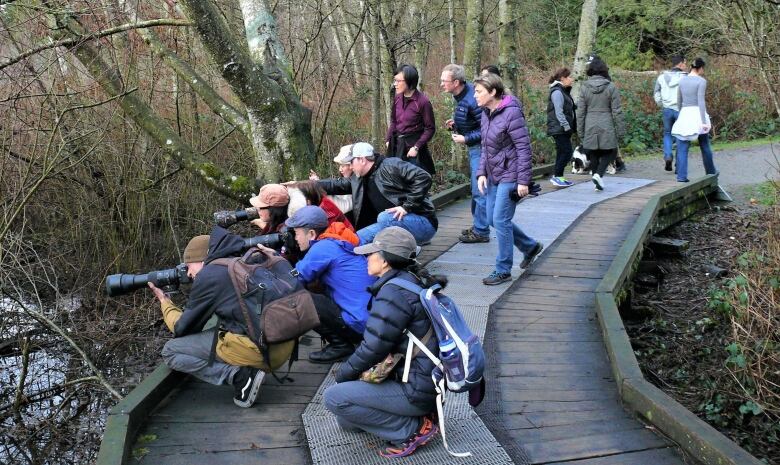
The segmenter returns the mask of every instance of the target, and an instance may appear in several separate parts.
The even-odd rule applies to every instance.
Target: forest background
[[[106,410],[158,362],[159,311],[143,291],[111,301],[102,296],[105,275],[175,266],[188,237],[209,231],[213,211],[240,207],[262,181],[304,178],[311,167],[323,175],[336,175],[332,157],[342,145],[365,139],[382,148],[391,98],[392,69],[400,63],[414,64],[421,72],[421,87],[433,102],[438,130],[430,146],[437,165],[435,190],[468,180],[464,149],[453,146],[442,123],[452,115],[453,99],[438,88],[441,69],[450,62],[465,63],[469,77],[486,64],[498,64],[511,88],[524,104],[536,163],[552,162],[555,147],[545,132],[548,76],[561,65],[581,71],[584,55],[595,52],[605,59],[622,94],[628,134],[621,152],[629,159],[658,151],[661,141],[661,115],[651,96],[655,79],[674,53],[707,59],[708,106],[716,142],[780,135],[778,84],[780,80],[780,6],[775,0],[523,0],[447,0],[392,2],[381,0],[226,0],[98,1],[0,0],[0,289],[2,293],[0,415],[3,431],[0,458],[32,463],[86,462],[95,457]]]

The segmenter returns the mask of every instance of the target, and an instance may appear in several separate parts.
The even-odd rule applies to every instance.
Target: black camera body
[[[285,227],[280,232],[246,238],[244,240],[245,246],[245,250],[258,245],[260,245],[279,251],[283,246],[287,251],[299,252],[299,248],[294,236],[294,231]]]
[[[216,224],[224,228],[227,228],[241,221],[250,221],[259,218],[259,211],[255,208],[248,208],[232,211],[218,211],[213,214],[215,224]]]
[[[185,284],[192,281],[187,273],[187,266],[184,262],[173,268],[153,271],[143,274],[117,274],[111,275],[106,278],[106,292],[108,296],[114,297],[135,291],[136,290],[147,287],[147,283],[150,282],[159,288],[176,289],[181,284]]]

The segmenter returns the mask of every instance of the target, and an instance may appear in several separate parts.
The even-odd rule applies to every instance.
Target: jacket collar
[[[384,285],[391,279],[397,276],[403,272],[401,270],[391,269],[383,275],[376,280],[372,285],[367,288],[368,292],[375,296]]]
[[[466,97],[466,96],[469,92],[471,84],[467,82],[464,83],[464,88],[459,94],[454,96],[455,100],[459,102],[460,101],[464,98]]]

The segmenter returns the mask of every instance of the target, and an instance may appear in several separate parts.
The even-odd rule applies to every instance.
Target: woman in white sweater
[[[698,139],[702,155],[702,159],[706,174],[717,174],[713,158],[713,153],[710,145],[709,134],[711,127],[709,116],[706,110],[705,98],[707,82],[703,77],[705,64],[703,58],[696,58],[691,65],[691,72],[680,80],[678,91],[678,106],[680,112],[677,120],[672,128],[672,135],[678,140],[676,173],[678,182],[688,182],[688,167],[687,158],[691,141]]]

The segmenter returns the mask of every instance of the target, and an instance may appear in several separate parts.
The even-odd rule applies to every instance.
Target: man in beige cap
[[[264,359],[256,345],[246,336],[244,320],[227,267],[209,263],[218,258],[236,256],[244,251],[244,239],[221,228],[215,228],[211,236],[206,235],[196,236],[188,243],[183,256],[193,286],[184,310],[179,309],[163,291],[152,284],[148,284],[160,302],[164,322],[175,338],[166,343],[162,351],[163,360],[173,370],[191,374],[197,378],[214,385],[233,384],[235,393],[234,404],[247,408],[255,403],[266,370],[278,368],[288,360],[294,346],[294,340],[270,346],[270,366]],[[203,331],[205,324],[216,313],[221,324],[219,328]],[[216,351],[211,352],[216,337]]]
[[[426,243],[433,237],[438,227],[435,209],[428,195],[432,182],[431,176],[422,168],[394,157],[387,158],[376,153],[370,144],[363,142],[342,147],[338,159],[343,163],[349,163],[355,175],[350,178],[320,180],[319,184],[329,194],[352,194],[353,200],[354,224],[362,244],[371,242],[378,232],[390,226],[398,226],[410,232],[418,243]]]

